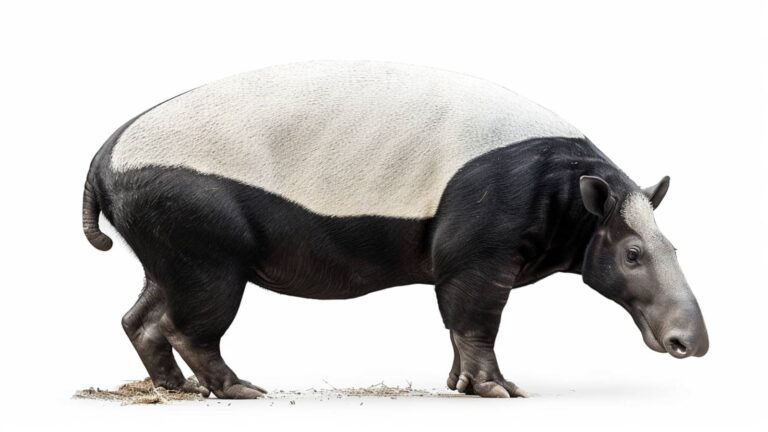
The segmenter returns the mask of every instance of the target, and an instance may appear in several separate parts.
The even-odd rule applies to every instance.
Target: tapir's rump
[[[111,160],[113,169],[119,172],[148,166],[181,167],[234,180],[281,196],[319,214],[338,216],[373,215],[410,218],[433,217],[448,180],[468,161],[493,149],[532,138],[555,137],[583,137],[580,132],[548,110],[496,84],[462,74],[422,67],[376,62],[311,62],[272,67],[231,77],[195,89],[169,101],[142,115],[124,131],[114,148]]]

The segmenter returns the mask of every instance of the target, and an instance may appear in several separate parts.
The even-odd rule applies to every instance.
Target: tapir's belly
[[[293,227],[290,231],[264,230],[267,237],[260,238],[259,243],[269,245],[249,269],[249,280],[262,287],[284,294],[308,298],[325,299],[344,299],[357,297],[389,287],[419,283],[426,284],[434,283],[433,266],[429,246],[424,241],[428,234],[428,222],[421,220],[374,218],[330,218],[310,213],[300,209],[287,209],[285,204],[277,203],[280,213],[285,216],[284,224]]]
[[[415,219],[433,217],[446,184],[461,166],[471,159],[499,147],[538,137],[582,137],[580,133],[553,113],[497,85],[459,74],[413,66],[368,62],[315,62],[274,67],[238,75],[192,90],[149,111],[127,128],[112,151],[112,168],[119,172],[150,166],[185,168],[230,179],[277,194],[317,214],[332,216],[374,215]]]

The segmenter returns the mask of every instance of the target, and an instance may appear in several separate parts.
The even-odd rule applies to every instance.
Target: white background
[[[316,430],[480,429],[507,430],[561,429],[578,430],[766,430],[766,258],[766,85],[768,80],[765,8],[754,2],[559,2],[311,2],[134,2],[21,2],[0,6],[0,129],[2,208],[0,213],[2,268],[0,308],[1,429],[152,430],[156,429],[285,430],[297,425]],[[89,386],[112,387],[147,375],[119,323],[143,284],[141,268],[122,241],[109,253],[96,252],[83,237],[80,218],[82,187],[91,157],[116,127],[151,105],[188,89],[231,74],[268,65],[311,59],[374,59],[429,65],[468,73],[498,82],[552,109],[583,131],[639,184],[650,185],[669,173],[673,184],[656,217],[661,228],[678,248],[681,264],[703,310],[712,340],[707,357],[680,361],[648,350],[628,314],[584,285],[576,275],[557,275],[511,294],[496,348],[504,375],[538,396],[525,400],[482,400],[477,398],[311,401],[244,402],[123,407],[107,403],[69,400],[74,390]],[[239,375],[271,390],[327,386],[365,386],[379,382],[427,388],[443,387],[452,357],[447,332],[443,329],[431,286],[410,286],[383,291],[356,300],[323,302],[286,297],[249,286],[237,318],[223,341],[224,356]]]

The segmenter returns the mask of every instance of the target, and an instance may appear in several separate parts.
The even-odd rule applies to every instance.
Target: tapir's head
[[[580,188],[583,202],[588,211],[601,217],[601,222],[586,249],[582,271],[585,283],[622,306],[629,312],[642,333],[645,342],[652,350],[668,353],[677,358],[692,356],[702,356],[707,352],[709,344],[707,331],[697,302],[687,283],[678,263],[675,248],[660,231],[656,224],[653,212],[664,198],[669,186],[669,177],[665,178],[655,186],[644,190],[637,190],[618,196],[608,183],[599,177],[583,176],[580,180]]]

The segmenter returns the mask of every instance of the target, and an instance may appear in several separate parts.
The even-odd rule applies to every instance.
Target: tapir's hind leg
[[[220,340],[234,319],[240,303],[246,283],[246,279],[237,267],[221,263],[215,264],[207,262],[186,262],[183,268],[176,268],[173,274],[167,275],[167,280],[160,280],[168,299],[169,313],[164,315],[160,323],[168,341],[193,371],[201,384],[215,394],[218,398],[235,399],[250,399],[264,396],[266,390],[238,378],[223,360],[220,351]]]
[[[177,391],[199,393],[207,397],[210,392],[205,388],[185,379],[173,356],[171,346],[160,327],[160,322],[167,311],[164,293],[156,283],[148,277],[145,282],[145,286],[135,304],[124,316],[122,320],[123,328],[137,351],[155,386]]]

